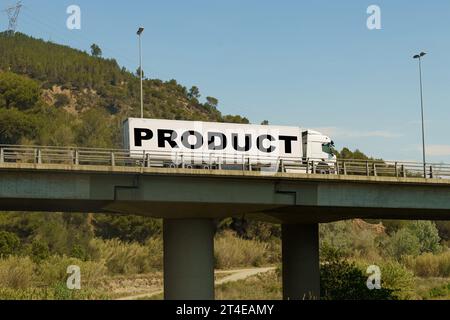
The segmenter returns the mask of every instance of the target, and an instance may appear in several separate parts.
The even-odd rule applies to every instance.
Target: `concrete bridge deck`
[[[162,218],[220,218],[232,216],[245,216],[278,223],[307,223],[325,222],[353,218],[450,220],[450,180],[442,179],[337,175],[276,173],[272,174],[249,171],[238,171],[129,167],[12,163],[2,163],[0,167],[0,210],[19,211],[45,211],[110,212],[145,215]]]

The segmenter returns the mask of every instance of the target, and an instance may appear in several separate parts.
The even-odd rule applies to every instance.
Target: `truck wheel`
[[[316,168],[316,174],[330,174],[330,170],[331,172],[329,165],[326,163],[319,163],[317,167]]]

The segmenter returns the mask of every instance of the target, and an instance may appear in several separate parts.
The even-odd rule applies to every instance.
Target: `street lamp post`
[[[140,79],[140,100],[141,114],[141,118],[145,117],[144,116],[143,107],[143,78],[142,59],[142,51],[141,40],[141,36],[144,30],[144,28],[142,27],[140,27],[137,32],[137,33],[139,40],[139,67],[140,75],[139,73]]]
[[[424,52],[420,52],[422,53],[413,56],[414,59],[418,59],[419,63],[419,70],[420,88],[420,92],[421,110],[422,130],[422,142],[423,160],[424,178],[426,178],[427,177],[426,172],[426,160],[425,139],[425,133],[424,116],[423,95],[422,74],[421,59],[427,54]]]

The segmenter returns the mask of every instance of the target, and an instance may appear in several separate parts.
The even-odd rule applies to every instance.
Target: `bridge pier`
[[[282,224],[282,271],[283,299],[290,300],[319,299],[320,297],[319,249],[318,224]]]
[[[163,226],[164,258],[164,298],[168,300],[214,300],[214,225],[212,220],[208,219],[164,219]]]

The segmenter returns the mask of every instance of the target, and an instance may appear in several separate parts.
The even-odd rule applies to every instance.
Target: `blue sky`
[[[363,0],[333,1],[270,1],[202,0],[178,1],[132,0],[127,1],[85,0],[23,0],[25,6],[19,18],[19,31],[41,38],[85,50],[94,42],[100,45],[105,57],[115,57],[120,64],[133,71],[138,65],[136,26],[143,25],[146,29],[143,37],[144,69],[148,77],[166,80],[174,79],[187,87],[198,85],[203,97],[213,96],[219,99],[221,112],[246,116],[255,124],[267,119],[273,124],[292,125],[317,129],[331,135],[339,147],[358,148],[373,156],[399,160],[421,160],[421,137],[418,74],[417,61],[412,59],[412,55],[422,50],[429,53],[423,60],[426,133],[429,162],[450,162],[449,122],[450,118],[450,1],[367,1]],[[66,8],[73,4],[81,6],[81,30],[67,30],[66,25]],[[366,25],[368,5],[378,5],[381,10],[382,30],[369,30]],[[0,29],[7,28],[6,14],[0,15]],[[0,0],[0,7],[6,7],[13,0]]]

